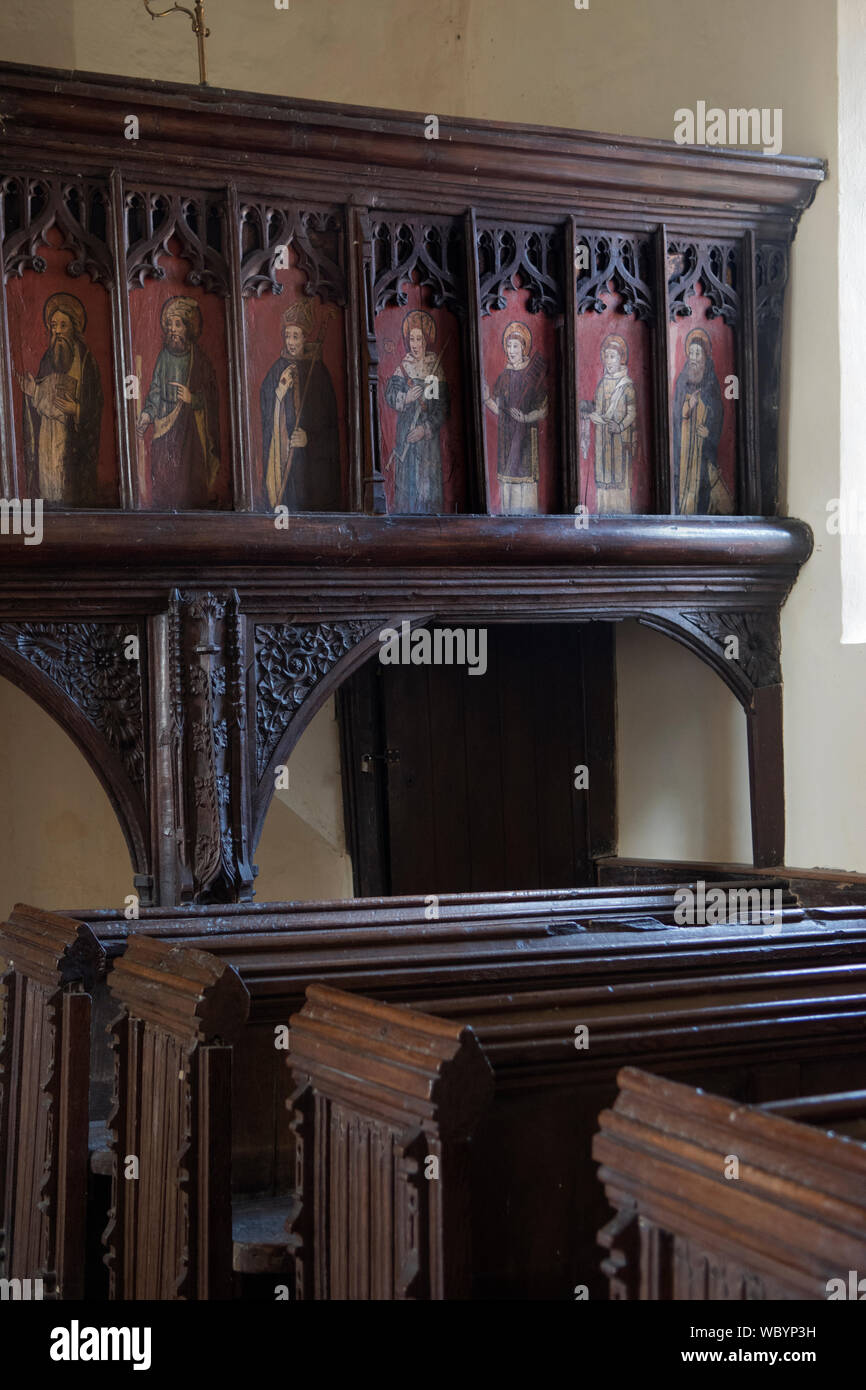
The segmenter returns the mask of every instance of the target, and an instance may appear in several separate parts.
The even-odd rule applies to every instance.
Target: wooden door
[[[487,627],[487,671],[473,676],[465,666],[382,665],[376,658],[350,678],[339,694],[347,835],[355,871],[355,890],[361,896],[556,888],[592,883],[592,859],[615,843],[615,696],[612,629],[606,624],[497,625]],[[589,787],[575,787],[576,767],[587,766]]]

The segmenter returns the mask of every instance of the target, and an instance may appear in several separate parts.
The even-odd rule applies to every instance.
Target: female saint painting
[[[514,515],[538,513],[539,447],[539,425],[548,415],[547,365],[544,357],[537,351],[533,353],[532,334],[527,324],[515,320],[506,327],[502,337],[506,365],[497,378],[492,393],[483,382],[483,397],[486,408],[497,420],[497,473],[502,513]]]
[[[442,362],[444,347],[436,353],[437,325],[431,314],[423,310],[412,310],[403,317],[402,334],[405,352],[398,369],[390,377],[385,388],[385,401],[397,414],[395,444],[385,465],[385,473],[393,478],[393,513],[434,514],[444,511],[443,465],[440,432],[450,413],[450,396]]]

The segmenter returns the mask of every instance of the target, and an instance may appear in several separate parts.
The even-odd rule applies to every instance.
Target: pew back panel
[[[292,1226],[299,1241],[297,1284],[298,1298],[382,1300],[467,1298],[471,1289],[471,1267],[468,1146],[470,1135],[493,1095],[493,1074],[470,1027],[452,1024],[404,1007],[395,1007],[326,987],[310,985],[303,1010],[292,1017],[290,1065],[295,1084],[292,1100],[300,1213]]]
[[[618,1215],[598,1237],[609,1253],[603,1264],[613,1297],[674,1300],[825,1299],[835,1280],[847,1281],[849,1271],[866,1269],[866,1146],[757,1107],[739,1105],[634,1068],[624,1068],[618,1076],[619,1092],[613,1109],[602,1112],[592,1149],[608,1198]]]
[[[0,1277],[24,1280],[42,1279],[44,1296],[76,1300],[83,1296],[88,1144],[88,1089],[90,1046],[90,997],[87,993],[104,967],[104,952],[87,925],[18,904],[0,931],[0,1008],[3,1017],[0,1044]]]
[[[105,1236],[112,1299],[215,1299],[231,1297],[231,1042],[246,1021],[249,1000],[246,989],[231,966],[201,951],[187,950],[142,936],[133,938],[124,956],[116,961],[109,982],[111,994],[122,1011],[114,1023],[116,1086],[109,1128],[112,1157],[112,1208]]]

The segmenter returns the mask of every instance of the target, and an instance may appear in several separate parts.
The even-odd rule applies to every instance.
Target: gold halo
[[[527,325],[518,321],[514,321],[505,328],[502,337],[502,344],[504,349],[509,337],[518,337],[522,341],[524,348],[524,356],[528,358],[532,345],[532,336],[531,331]]]
[[[685,340],[685,352],[687,356],[692,342],[696,340],[700,341],[704,351],[705,356],[712,357],[712,343],[706,331],[700,328],[695,328],[690,331]]]
[[[627,364],[629,356],[628,347],[624,339],[619,334],[609,334],[604,339],[601,345],[601,352],[602,356],[607,347],[611,347],[618,351],[623,364]]]
[[[52,295],[46,300],[43,311],[43,317],[46,328],[50,328],[50,319],[54,312],[59,310],[67,315],[72,321],[76,332],[79,336],[83,335],[87,321],[87,316],[83,305],[78,297],[64,292],[59,292]]]

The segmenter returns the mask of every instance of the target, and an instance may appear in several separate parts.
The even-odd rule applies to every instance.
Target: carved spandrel
[[[699,281],[703,294],[711,302],[706,314],[710,318],[722,318],[725,323],[734,326],[740,321],[741,301],[739,289],[740,273],[740,253],[737,243],[693,240],[677,240],[669,243],[667,254],[669,278],[669,311],[671,320],[693,314],[689,300],[696,294]]]
[[[699,612],[683,613],[682,617],[695,626],[714,646],[719,648],[725,660],[736,662],[751,685],[756,688],[779,684],[781,680],[781,644],[778,612],[762,610],[753,612],[733,613]]]
[[[0,623],[0,640],[52,680],[73,702],[122,761],[131,781],[144,794],[145,773],[142,688],[138,654],[126,656],[141,649],[143,640],[137,624],[122,625],[98,622],[68,623],[28,623]],[[137,646],[130,645],[130,637],[135,638]]]
[[[148,279],[163,280],[166,274],[160,259],[173,255],[170,244],[175,238],[179,249],[179,255],[190,264],[185,283],[222,296],[229,294],[229,271],[225,253],[226,237],[226,215],[224,203],[213,195],[169,193],[144,187],[126,192],[124,209],[127,244],[127,278],[130,286],[143,286]]]
[[[466,313],[463,235],[462,221],[455,219],[431,218],[386,218],[370,216],[363,220],[370,250],[371,303],[375,315],[390,304],[407,305],[407,286],[412,283],[429,289],[431,307],[449,309],[462,319]]]
[[[258,778],[262,777],[281,739],[306,699],[337,662],[370,633],[381,628],[382,619],[367,620],[339,620],[327,623],[288,625],[257,625],[255,631],[256,665],[256,763]]]

